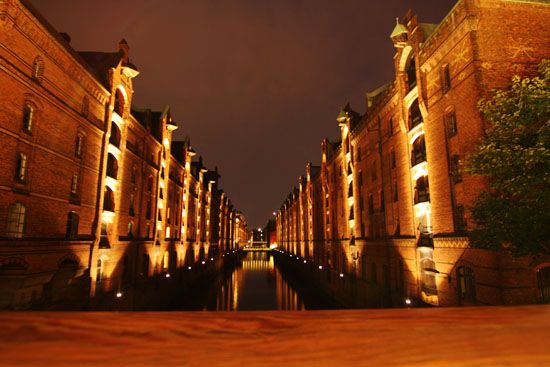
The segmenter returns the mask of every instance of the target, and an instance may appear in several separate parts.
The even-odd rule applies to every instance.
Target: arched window
[[[17,163],[16,170],[15,174],[18,181],[23,182],[26,180],[27,176],[27,168],[28,162],[27,155],[23,153],[19,153]]]
[[[409,130],[411,130],[415,127],[421,124],[423,121],[422,115],[419,107],[418,100],[415,100],[412,104],[409,109]]]
[[[41,81],[43,77],[44,71],[44,63],[41,57],[37,56],[34,60],[33,62],[32,71],[32,78],[37,81]]]
[[[35,109],[31,104],[27,103],[26,103],[24,107],[23,114],[23,130],[28,133],[32,132],[35,113]]]
[[[457,268],[457,276],[458,292],[459,300],[460,304],[467,303],[475,303],[476,301],[475,282],[474,273],[472,269],[468,266],[461,266]]]
[[[15,238],[22,238],[24,234],[26,221],[26,208],[20,203],[15,203],[10,206],[8,213],[6,229],[6,237]]]
[[[116,123],[112,123],[110,136],[109,141],[110,144],[118,148],[120,148],[121,137],[121,133],[119,128],[117,124]]]
[[[425,258],[420,262],[421,268],[422,291],[428,295],[437,295],[436,274],[437,273],[435,263],[431,258]]]
[[[420,176],[416,181],[414,200],[415,205],[416,204],[424,202],[430,201],[429,189],[428,182],[428,177],[426,176]]]
[[[124,112],[124,107],[125,100],[124,102],[124,97],[120,89],[117,89],[115,95],[115,99],[114,112],[118,113],[121,117],[123,116]]]
[[[110,153],[108,154],[107,167],[107,176],[111,177],[112,178],[117,179],[118,173],[118,162],[114,155]]]
[[[114,192],[109,187],[105,187],[104,194],[104,203],[103,208],[104,210],[114,212],[115,210],[115,205]]]
[[[76,212],[72,211],[68,213],[66,236],[67,239],[76,239],[78,235],[79,217],[79,216]]]
[[[424,135],[421,135],[414,141],[412,145],[412,149],[411,166],[415,167],[414,166],[425,161],[426,161],[426,151],[425,140]]]

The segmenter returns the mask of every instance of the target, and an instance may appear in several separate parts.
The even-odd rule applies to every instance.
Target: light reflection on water
[[[205,310],[230,311],[257,310],[303,310],[307,308],[302,298],[294,288],[290,286],[276,265],[272,254],[265,252],[249,252],[239,260],[231,274],[220,280],[213,286],[217,287],[205,299],[201,308]]]

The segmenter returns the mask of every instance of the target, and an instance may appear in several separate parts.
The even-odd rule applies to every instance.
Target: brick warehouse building
[[[72,49],[68,35],[56,32],[27,1],[9,0],[0,2],[0,91],[2,98],[0,113],[0,152],[4,158],[0,164],[0,308],[26,308],[60,304],[109,306],[114,300],[124,307],[143,303],[171,284],[179,286],[219,265],[223,254],[247,241],[246,219],[232,205],[228,197],[218,186],[220,176],[216,170],[206,169],[188,140],[172,141],[173,131],[178,128],[168,107],[159,112],[132,108],[133,80],[140,73],[130,61],[128,44],[123,39],[115,52],[78,52]]]
[[[306,259],[302,268],[316,282],[345,303],[373,306],[402,304],[407,299],[413,302],[435,305],[502,304],[547,302],[550,260],[541,256],[515,260],[505,254],[470,248],[468,231],[473,225],[469,211],[477,195],[486,188],[486,180],[463,173],[462,162],[482,136],[486,127],[477,109],[477,102],[493,90],[508,87],[513,75],[533,75],[541,59],[550,58],[550,4],[546,1],[482,0],[460,0],[440,24],[421,23],[411,11],[398,22],[390,37],[397,51],[394,57],[395,80],[366,95],[367,112],[362,116],[346,105],[337,117],[342,139],[336,142],[323,140],[321,166],[310,165],[277,214],[277,238],[282,250]]]

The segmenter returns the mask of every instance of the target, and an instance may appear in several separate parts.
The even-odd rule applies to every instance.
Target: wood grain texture
[[[292,312],[254,312],[218,313],[214,312],[88,313],[0,313],[0,366],[7,366],[282,366],[550,366],[550,306],[526,306],[522,307],[507,307],[322,311]]]

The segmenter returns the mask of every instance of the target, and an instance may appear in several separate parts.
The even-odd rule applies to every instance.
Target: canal
[[[283,271],[276,256],[270,252],[245,252],[234,258],[231,262],[226,264],[225,270],[222,274],[206,283],[200,284],[189,291],[178,303],[174,308],[186,310],[224,311],[281,310],[293,310],[332,309],[336,307],[325,295],[304,283],[301,279]]]

